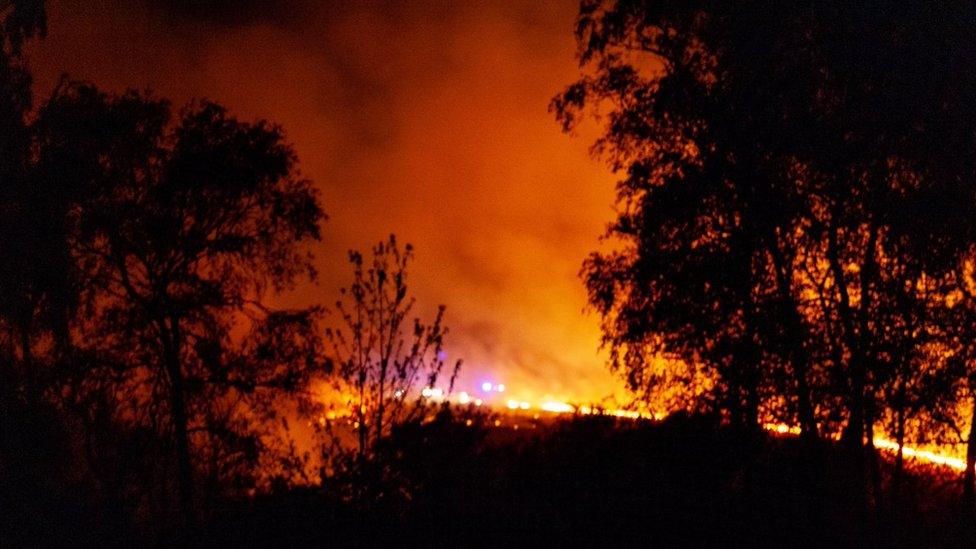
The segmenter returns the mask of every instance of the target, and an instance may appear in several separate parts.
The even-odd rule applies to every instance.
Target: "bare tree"
[[[408,244],[401,250],[393,235],[372,248],[372,258],[366,259],[358,251],[348,254],[353,267],[353,282],[342,290],[336,307],[342,326],[325,331],[335,365],[335,386],[344,399],[326,426],[332,440],[334,456],[355,470],[361,481],[382,480],[382,442],[399,427],[424,417],[446,391],[437,384],[445,373],[444,337],[448,332],[442,323],[445,307],[439,307],[432,322],[427,325],[418,318],[409,318],[416,300],[408,294],[407,267],[413,256],[412,247]],[[450,393],[461,364],[459,359],[450,370],[446,393]],[[343,442],[340,428],[343,421],[352,427],[353,440]]]

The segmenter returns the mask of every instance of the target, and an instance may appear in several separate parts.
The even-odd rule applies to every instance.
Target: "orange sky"
[[[598,352],[597,317],[582,314],[586,295],[576,272],[612,216],[613,176],[586,152],[593,135],[565,136],[546,109],[550,98],[577,75],[573,29],[576,1],[426,2],[343,2],[341,8],[310,0],[218,0],[211,12],[197,8],[188,0],[50,0],[48,37],[30,50],[39,93],[45,94],[62,71],[118,92],[128,87],[151,89],[180,103],[197,96],[217,100],[245,119],[264,117],[281,124],[298,151],[304,174],[318,184],[329,219],[317,255],[322,280],[287,297],[291,303],[317,302],[331,304],[350,272],[345,258],[348,248],[366,249],[391,231],[418,248],[411,281],[419,299],[417,312],[429,317],[440,302],[448,305],[449,353],[465,359],[460,388],[473,388],[488,377],[506,383],[512,398],[594,400],[621,391],[621,384],[605,369],[605,355]]]

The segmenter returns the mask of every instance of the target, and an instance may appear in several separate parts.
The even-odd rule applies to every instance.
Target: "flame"
[[[575,411],[575,408],[567,403],[561,402],[556,402],[551,401],[545,402],[539,406],[540,409],[548,412],[557,413],[571,413]]]
[[[906,457],[914,459],[920,462],[947,467],[959,471],[963,471],[967,468],[965,460],[954,456],[927,450],[901,445],[902,454]],[[800,435],[801,429],[797,426],[793,426],[781,423],[765,423],[762,428],[781,435]],[[880,436],[872,438],[875,447],[897,455],[899,444],[895,441]]]
[[[560,400],[547,400],[537,405],[528,401],[511,398],[504,403],[507,410],[518,411],[537,410],[557,415],[568,415],[573,414],[607,416],[623,419],[636,420],[662,420],[668,415],[663,413],[623,409],[606,409],[584,405],[577,406]],[[949,468],[956,471],[965,471],[966,467],[965,459],[938,451],[902,445],[901,450],[903,456],[924,463]],[[440,388],[426,387],[421,391],[421,396],[429,400],[454,402],[460,405],[493,406],[488,402],[473,398],[469,393],[462,391],[455,396],[447,394]],[[769,422],[762,425],[763,429],[776,435],[785,436],[797,436],[801,434],[800,426]],[[875,447],[891,454],[897,454],[899,447],[898,442],[879,436],[872,439]],[[332,409],[315,419],[321,424],[341,418],[349,418],[351,414]],[[502,426],[502,422],[497,419],[493,422],[496,427]],[[472,423],[469,418],[465,424],[471,427]],[[540,415],[536,413],[532,418],[539,419]],[[835,435],[834,439],[840,438]]]
[[[966,468],[965,460],[955,457],[937,453],[931,451],[918,449],[906,446],[902,446],[902,451],[903,455],[924,462],[947,467],[963,472]],[[875,437],[873,440],[875,446],[892,452],[897,453],[899,446],[897,442],[880,437]]]

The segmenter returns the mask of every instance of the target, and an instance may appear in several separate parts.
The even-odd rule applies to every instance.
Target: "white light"
[[[509,400],[507,403],[507,407],[510,409],[515,409],[519,408],[520,404],[518,401],[514,400]]]
[[[496,386],[496,390],[499,392],[504,392],[505,390],[505,385],[503,384],[499,384]]]
[[[566,413],[573,412],[574,408],[570,405],[563,402],[559,402],[552,401],[543,403],[540,407],[542,410],[555,413]]]
[[[474,404],[475,402],[475,405],[480,407],[482,405],[483,401],[480,399],[475,399]]]
[[[430,398],[432,394],[432,389],[428,387],[426,387],[421,391],[422,396],[426,398]]]
[[[491,391],[493,386],[492,383],[488,382],[483,382],[485,383],[482,383],[481,387],[483,391],[487,392]]]
[[[528,402],[522,401],[524,402],[521,402],[519,407],[524,410],[530,409],[529,408],[530,406]]]
[[[469,394],[466,392],[462,391],[459,395],[458,402],[461,404],[468,404],[471,400]]]

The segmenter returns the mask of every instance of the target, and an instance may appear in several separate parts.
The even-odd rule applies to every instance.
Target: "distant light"
[[[499,384],[496,386],[496,390],[499,392],[504,392],[505,390],[505,385],[503,384]]]
[[[574,411],[573,406],[563,402],[550,401],[542,404],[540,407],[542,410],[555,413],[569,413]]]
[[[491,391],[493,386],[492,383],[488,382],[484,382],[481,386],[482,390],[486,392],[490,392]]]
[[[426,398],[430,398],[432,393],[432,392],[431,388],[427,387],[426,387],[421,391],[422,396]]]
[[[468,404],[471,400],[469,394],[466,392],[462,391],[459,395],[458,402],[461,404]]]
[[[508,400],[507,405],[508,409],[515,409],[519,408],[520,404],[518,401],[514,400]]]
[[[447,355],[446,351],[442,350],[438,351],[437,356],[438,360],[442,361],[446,360]]]
[[[482,405],[483,401],[480,399],[475,399],[474,401],[475,405],[480,407]]]
[[[522,401],[524,402],[521,402],[519,407],[523,410],[525,410],[529,409],[530,406],[528,402]]]
[[[402,397],[404,393],[403,390],[399,390],[399,389],[395,391],[394,395],[397,399],[398,398]]]

